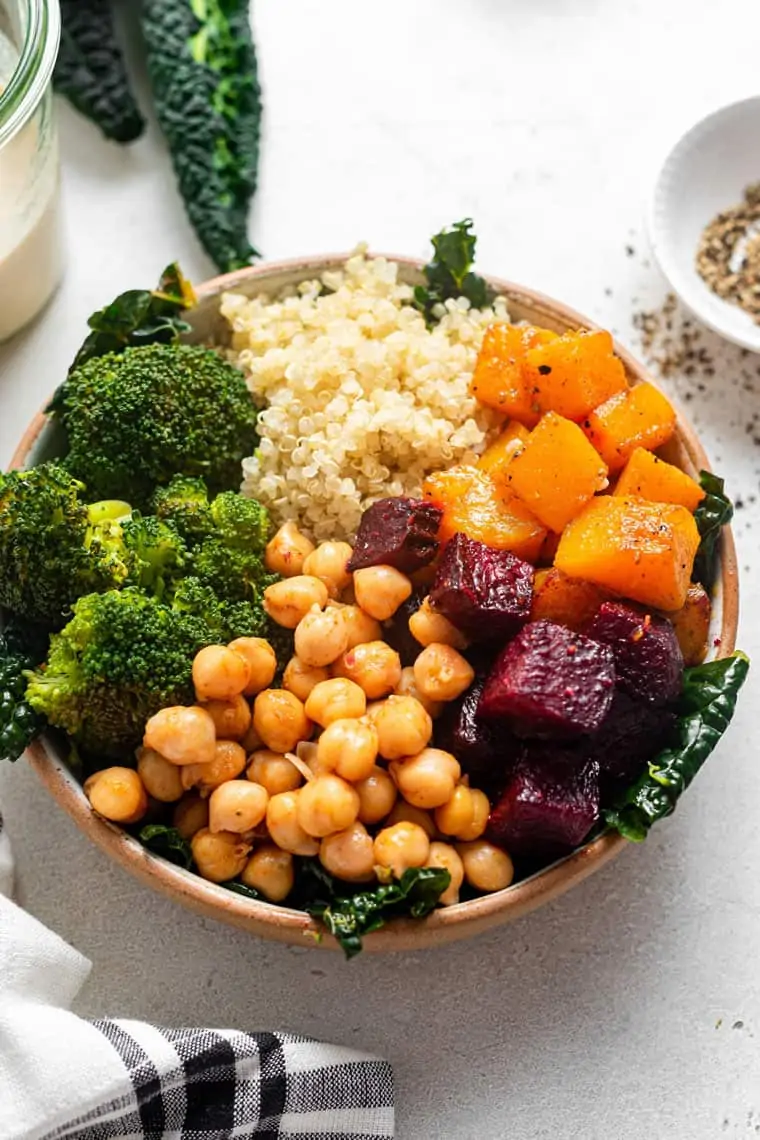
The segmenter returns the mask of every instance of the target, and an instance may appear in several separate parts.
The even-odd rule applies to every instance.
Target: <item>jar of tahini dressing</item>
[[[57,0],[0,0],[0,342],[11,336],[40,312],[57,285],[63,266],[59,222],[59,184],[58,153],[51,82],[60,34],[60,14]]]

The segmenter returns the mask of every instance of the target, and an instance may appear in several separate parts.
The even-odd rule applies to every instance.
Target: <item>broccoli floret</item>
[[[210,586],[219,598],[228,601],[259,601],[263,590],[278,579],[277,575],[269,573],[258,555],[227,546],[220,540],[214,537],[208,537],[192,553],[193,573],[206,585]]]
[[[88,507],[83,499],[84,486],[58,465],[48,463],[26,471],[14,471],[0,476],[0,605],[31,620],[54,626],[59,625],[75,600],[84,594],[118,587],[127,581],[130,573],[130,556],[123,543],[120,519],[130,511],[129,505],[121,502],[98,503]]]
[[[61,419],[68,435],[69,451],[64,465],[101,497],[126,496],[137,509],[147,509],[155,488],[169,483],[175,474],[204,478],[213,493],[239,486],[241,461],[255,446],[256,411],[241,373],[215,352],[199,346],[171,344],[149,344],[94,358],[72,370],[56,395],[52,413]]]
[[[194,616],[203,621],[209,631],[211,642],[226,643],[238,637],[268,637],[270,630],[269,619],[258,602],[219,599],[213,588],[196,577],[192,576],[185,579],[179,584],[172,604],[175,611]]]
[[[133,557],[130,566],[129,584],[136,585],[159,599],[172,592],[184,569],[186,560],[186,547],[173,525],[153,516],[144,517],[136,513],[122,524],[124,545]]]
[[[257,501],[233,492],[224,492],[217,495],[211,504],[211,513],[217,538],[228,547],[240,549],[263,558],[265,548],[272,531],[271,519],[266,509]]]
[[[199,540],[212,532],[215,526],[211,514],[207,485],[201,478],[182,476],[175,476],[167,486],[158,488],[152,498],[152,508],[157,517],[174,525],[185,541],[189,543]]]

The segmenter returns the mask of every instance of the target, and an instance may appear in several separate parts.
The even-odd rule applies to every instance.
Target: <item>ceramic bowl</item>
[[[305,946],[315,946],[315,927],[307,915],[295,910],[246,899],[153,855],[118,827],[93,814],[79,784],[65,765],[63,754],[53,738],[45,735],[29,749],[28,760],[51,795],[73,818],[82,831],[124,868],[148,885],[204,915],[230,923],[262,937]],[[468,937],[531,911],[578,884],[618,854],[627,842],[616,834],[605,834],[558,862],[505,890],[437,911],[423,921],[397,920],[365,939],[366,951],[417,950]],[[340,266],[347,254],[255,267],[212,280],[199,288],[200,303],[191,316],[193,331],[188,340],[224,343],[228,330],[218,311],[220,293],[229,290],[250,294],[275,291]],[[489,278],[490,285],[507,298],[513,319],[524,319],[560,332],[570,328],[595,328],[592,322],[558,302],[498,278]],[[714,637],[720,639],[719,655],[733,650],[738,608],[737,571],[732,537],[727,530],[722,539],[721,570],[714,608]],[[54,427],[40,413],[26,431],[12,460],[13,467],[29,466],[57,452]],[[692,474],[708,465],[705,455],[691,427],[679,416],[677,433],[667,456]],[[616,346],[632,384],[649,378],[643,369],[621,346]],[[394,257],[401,265],[402,278],[413,283],[418,280],[421,263]],[[325,935],[320,944],[334,947],[333,939]]]
[[[740,202],[746,187],[760,179],[760,95],[721,108],[692,126],[678,141],[668,155],[656,179],[647,218],[650,239],[655,257],[674,291],[698,319],[714,331],[736,344],[760,353],[760,327],[748,313],[712,293],[695,268],[695,258],[702,230],[720,212]]]

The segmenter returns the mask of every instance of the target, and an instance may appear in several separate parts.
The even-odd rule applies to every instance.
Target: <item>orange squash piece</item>
[[[540,419],[540,411],[526,382],[523,369],[527,351],[534,346],[551,342],[558,336],[549,330],[528,326],[517,326],[498,322],[486,329],[470,385],[470,392],[480,402],[529,427],[533,427]]]
[[[477,462],[478,468],[489,473],[494,478],[501,479],[505,468],[514,456],[529,439],[530,433],[523,425],[516,421],[511,421],[505,429],[480,457]]]
[[[591,411],[614,395],[628,388],[624,365],[614,353],[613,339],[607,331],[568,332],[550,341],[529,348],[526,354],[524,372],[525,382],[543,411],[553,411],[571,420],[581,420]]]
[[[687,667],[700,664],[704,661],[708,649],[711,614],[711,601],[704,588],[698,584],[690,584],[684,606],[675,612],[667,615],[673,626]]]
[[[550,411],[530,434],[523,449],[512,458],[504,475],[508,486],[528,507],[544,526],[558,534],[579,513],[591,497],[607,486],[607,467],[577,424]]]
[[[677,467],[666,462],[644,448],[636,448],[632,454],[620,476],[614,492],[615,495],[637,496],[654,502],[666,502],[679,504],[693,512],[705,496],[705,492],[694,479]]]
[[[583,424],[584,431],[611,471],[618,471],[624,466],[637,448],[655,450],[670,439],[675,429],[675,413],[673,407],[662,393],[650,383],[644,382],[614,396],[588,415]]]
[[[538,557],[546,531],[520,500],[496,484],[489,474],[474,467],[461,466],[430,475],[423,484],[423,495],[443,509],[443,517],[437,537],[444,545],[457,531],[496,549],[508,550],[532,564]]]
[[[563,532],[554,564],[568,576],[593,582],[619,595],[665,611],[678,610],[685,604],[700,536],[692,514],[680,505],[653,503],[637,498],[605,495],[594,498]]]
[[[610,597],[609,593],[591,582],[568,577],[555,567],[536,571],[534,579],[533,598],[530,620],[549,620],[578,632],[593,618],[602,603]]]

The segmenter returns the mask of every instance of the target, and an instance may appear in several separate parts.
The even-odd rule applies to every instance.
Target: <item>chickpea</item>
[[[298,822],[306,833],[317,838],[322,838],[335,832],[345,830],[357,819],[360,805],[359,796],[351,785],[336,775],[329,773],[320,773],[299,790],[297,810]]]
[[[464,867],[462,859],[454,847],[448,844],[435,841],[431,843],[426,867],[441,868],[448,870],[451,878],[450,884],[440,896],[439,901],[442,905],[447,906],[458,903],[460,890],[464,879]]]
[[[463,862],[465,878],[470,885],[479,890],[486,892],[491,892],[504,889],[511,884],[514,874],[512,860],[506,851],[482,839],[471,842],[457,844],[457,850]]]
[[[314,576],[299,575],[294,577],[285,579],[269,586],[264,590],[263,603],[264,609],[273,621],[280,625],[293,630],[315,604],[321,609],[328,603],[328,590],[324,583]]]
[[[319,857],[322,864],[330,874],[349,882],[367,882],[375,878],[374,868],[375,862],[373,841],[363,824],[357,821],[346,829],[323,838],[320,845]]]
[[[404,760],[393,762],[389,767],[390,774],[396,783],[402,796],[412,805],[424,809],[436,808],[446,803],[451,797],[461,774],[460,764],[452,754],[435,748],[425,748],[419,753]]]
[[[319,841],[305,832],[298,822],[298,805],[301,789],[272,795],[267,806],[266,821],[267,829],[272,840],[279,848],[295,855],[306,856],[316,855],[319,850]]]
[[[378,733],[380,754],[388,760],[393,760],[405,756],[415,755],[427,746],[432,734],[432,720],[419,701],[412,697],[390,695],[373,714],[372,720]]]
[[[486,830],[491,807],[488,797],[482,790],[475,788],[470,789],[472,804],[472,814],[469,825],[457,832],[457,839],[469,842],[480,838]]]
[[[360,801],[359,820],[366,825],[374,824],[385,818],[391,810],[397,798],[397,789],[387,770],[375,765],[372,770],[364,780],[357,782],[354,786]]]
[[[279,529],[266,546],[264,562],[267,569],[286,578],[301,575],[304,561],[315,549],[314,544],[300,532],[294,522],[288,520]]]
[[[382,628],[379,622],[364,612],[359,606],[351,604],[342,607],[344,622],[348,631],[348,639],[347,650],[351,649],[362,643],[382,640]]]
[[[429,856],[430,842],[424,830],[416,824],[408,822],[400,822],[379,832],[374,841],[374,857],[376,865],[390,869],[398,879],[408,868],[424,866]]]
[[[332,722],[325,729],[318,739],[316,760],[318,769],[333,771],[342,778],[349,781],[358,781],[367,778],[374,768],[378,750],[378,736],[374,726],[359,719],[342,719]]]
[[[296,656],[290,659],[284,671],[282,684],[285,689],[293,693],[299,700],[306,702],[314,687],[321,682],[329,679],[329,670],[324,667],[315,668],[307,665]]]
[[[311,735],[312,727],[305,712],[303,703],[292,693],[282,689],[267,689],[257,695],[254,702],[253,725],[267,749],[283,754],[293,750],[299,741],[307,738]]]
[[[347,569],[347,565],[353,553],[350,545],[345,542],[338,542],[326,541],[317,546],[306,558],[303,565],[303,573],[315,576],[323,581],[327,587],[331,597],[336,597],[351,584],[352,576]]]
[[[198,787],[202,795],[207,794],[220,785],[239,776],[246,766],[246,754],[241,745],[231,741],[220,741],[216,744],[214,757],[209,763],[184,766],[181,772],[183,787],[187,790]]]
[[[406,666],[401,671],[401,675],[394,691],[396,695],[407,695],[416,699],[434,720],[442,713],[444,706],[442,702],[432,701],[422,695],[417,687],[414,677],[414,670],[412,666]]]
[[[361,644],[343,653],[333,666],[333,675],[345,677],[360,685],[369,700],[375,700],[393,692],[401,677],[401,661],[398,653],[382,640],[378,640]]]
[[[246,775],[248,779],[264,787],[270,796],[295,789],[301,785],[302,781],[301,773],[285,756],[269,750],[258,750],[251,756]]]
[[[252,845],[238,834],[224,831],[213,833],[207,828],[202,828],[191,838],[191,847],[194,861],[200,875],[204,878],[217,883],[226,882],[237,877],[244,870]]]
[[[213,760],[216,742],[216,736],[213,719],[206,710],[196,706],[190,707],[175,706],[162,709],[148,720],[143,740],[144,747],[154,750],[172,763],[179,765],[191,765],[207,763]]]
[[[293,855],[271,844],[266,844],[257,849],[247,863],[241,875],[241,881],[246,885],[260,892],[269,902],[280,903],[291,893],[294,883]]]
[[[450,646],[456,649],[463,649],[467,647],[468,641],[462,633],[442,614],[435,612],[431,607],[429,598],[425,597],[420,607],[409,619],[409,629],[413,637],[424,647],[434,643],[443,644]]]
[[[327,666],[337,659],[347,649],[348,633],[343,620],[342,609],[330,608],[321,611],[316,607],[303,617],[296,628],[294,640],[296,655],[305,664],[316,668]]]
[[[137,754],[137,771],[148,794],[158,801],[165,803],[177,802],[182,796],[183,790],[180,769],[152,749],[140,748]]]
[[[263,747],[263,743],[253,725],[253,720],[251,720],[251,724],[245,735],[240,741],[241,746],[243,747],[247,755],[249,755]]]
[[[252,831],[264,819],[269,798],[269,794],[261,785],[244,780],[233,779],[217,787],[211,794],[209,801],[209,829],[215,833],[222,831],[241,833]]]
[[[192,674],[197,700],[229,700],[241,694],[248,684],[250,676],[249,665],[243,657],[227,647],[219,645],[209,645],[200,650],[193,661]]]
[[[140,777],[134,769],[115,766],[96,772],[85,781],[84,790],[94,811],[108,820],[124,824],[135,823],[144,816],[148,808],[147,794]]]
[[[412,594],[412,584],[406,576],[391,566],[379,565],[365,568],[355,571],[353,577],[353,585],[358,605],[368,614],[380,622],[391,618],[399,607]]]
[[[452,701],[467,689],[474,679],[474,670],[464,657],[449,645],[432,643],[421,652],[414,663],[414,676],[417,687],[424,696],[435,701]]]
[[[213,720],[217,739],[228,739],[240,741],[245,738],[251,725],[252,716],[250,706],[243,695],[239,695],[231,700],[213,700],[206,703],[203,707]]]
[[[485,831],[488,815],[488,800],[483,793],[464,784],[455,787],[450,799],[435,809],[435,821],[438,828],[443,834],[464,840],[477,838]],[[484,797],[486,808],[485,815],[478,809],[479,797]],[[476,810],[479,816],[476,822]]]
[[[172,821],[173,825],[184,839],[189,840],[197,831],[208,827],[209,813],[208,801],[194,794],[186,797],[177,804],[173,812]]]
[[[229,643],[228,648],[242,657],[249,667],[249,678],[248,683],[243,691],[243,695],[249,697],[270,686],[277,671],[277,659],[274,649],[268,641],[262,638],[252,637],[240,637]]]
[[[431,842],[438,833],[435,823],[430,813],[416,807],[402,799],[398,799],[385,820],[385,826],[391,826],[401,822],[411,822],[423,828]]]
[[[352,681],[344,678],[334,678],[318,683],[313,689],[305,703],[306,715],[324,728],[337,719],[356,718],[363,716],[366,710],[366,697],[364,691]]]

